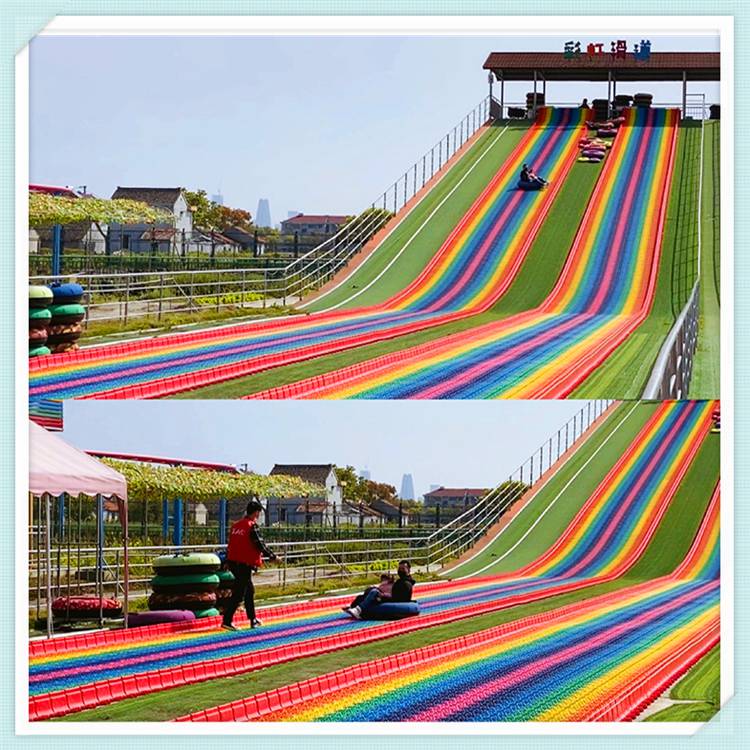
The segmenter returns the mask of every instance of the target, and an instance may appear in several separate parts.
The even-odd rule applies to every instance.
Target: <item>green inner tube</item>
[[[196,573],[185,575],[157,575],[151,579],[151,587],[156,592],[164,592],[166,593],[182,591],[214,591],[219,585],[219,580],[218,576],[210,573]]]
[[[46,346],[31,346],[29,349],[29,357],[33,357],[38,356],[47,355],[51,354],[51,350]]]
[[[182,575],[190,573],[212,573],[218,571],[221,563],[218,556],[212,553],[193,553],[185,555],[165,555],[155,558],[152,564],[154,569],[157,574],[169,576]]]
[[[49,308],[31,308],[29,311],[29,320],[40,321],[50,321],[52,317],[52,314]]]
[[[53,317],[68,316],[81,316],[85,315],[85,309],[82,305],[75,303],[71,303],[69,304],[54,304],[50,305],[49,310]]]
[[[193,611],[196,618],[201,618],[205,617],[218,616],[220,613],[218,609],[214,608],[210,608],[206,609],[202,609]]]
[[[235,579],[235,578],[231,571],[225,570],[219,570],[216,575],[218,576],[220,583],[220,588],[226,588],[231,587]]]

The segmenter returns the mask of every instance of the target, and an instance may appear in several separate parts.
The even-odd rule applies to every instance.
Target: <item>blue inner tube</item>
[[[517,184],[518,188],[522,190],[533,191],[540,190],[543,185],[535,181],[531,181],[527,182],[519,180]]]
[[[83,287],[76,283],[66,283],[51,286],[51,290],[55,303],[61,304],[76,303],[82,298],[84,291]]]
[[[383,603],[369,609],[362,615],[362,619],[371,620],[397,620],[413,616],[419,615],[419,604],[415,601],[410,602],[388,603]]]

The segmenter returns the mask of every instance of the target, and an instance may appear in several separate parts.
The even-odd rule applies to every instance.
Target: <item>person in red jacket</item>
[[[258,533],[257,520],[263,508],[258,498],[253,498],[248,503],[244,517],[232,525],[227,552],[227,564],[235,579],[231,597],[224,608],[222,628],[236,632],[237,628],[232,623],[233,617],[243,598],[247,617],[254,629],[262,624],[256,617],[254,601],[254,587],[251,574],[261,568],[264,556],[272,561],[277,557],[265,544]]]

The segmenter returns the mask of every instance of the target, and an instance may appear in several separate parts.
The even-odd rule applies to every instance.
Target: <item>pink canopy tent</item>
[[[124,600],[123,609],[127,627],[127,612],[129,588],[128,573],[128,535],[127,484],[123,475],[30,421],[29,426],[29,491],[31,495],[40,498],[40,515],[41,511],[41,500],[45,501],[45,515],[47,574],[47,634],[52,635],[51,594],[51,540],[50,536],[51,522],[50,498],[62,496],[77,497],[82,495],[95,498],[100,513],[104,497],[116,499],[123,532],[124,556]],[[100,553],[103,546],[103,529],[97,529],[97,549]],[[101,599],[103,592],[98,569],[97,594]]]
[[[123,475],[80,450],[68,444],[58,437],[29,420],[29,450],[30,458],[29,491],[33,494],[39,496],[46,494],[57,496],[64,493],[72,496],[85,495],[91,497],[101,496],[127,500],[127,484]]]

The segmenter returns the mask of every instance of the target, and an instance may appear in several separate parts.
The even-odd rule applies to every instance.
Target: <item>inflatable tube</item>
[[[597,131],[597,135],[601,137],[614,137],[618,131],[615,129],[601,129]]]
[[[66,335],[75,333],[80,335],[83,331],[83,327],[81,323],[67,323],[61,324],[53,323],[48,328],[48,332],[50,336]]]
[[[35,308],[43,308],[48,306],[53,301],[53,293],[47,286],[30,285],[29,288],[29,306]]]
[[[178,555],[165,555],[155,558],[152,564],[155,572],[160,575],[169,576],[173,575],[178,576],[196,573],[214,573],[219,570],[221,563],[217,555],[210,553],[191,553]]]
[[[60,304],[65,304],[78,303],[82,298],[84,291],[83,287],[76,283],[64,283],[66,284],[52,285],[50,288],[54,302]]]
[[[196,609],[194,613],[196,618],[214,617],[220,615],[219,609],[213,608],[206,608],[208,609],[197,610]]]
[[[61,596],[53,600],[51,607],[53,615],[82,619],[87,618],[98,617],[100,609],[100,601],[98,597],[92,596]],[[109,598],[101,598],[101,608],[104,616],[109,618],[122,616],[122,607],[118,600]]]
[[[79,304],[53,304],[48,308],[51,313],[54,324],[76,323],[82,321],[85,316],[85,308]]]
[[[76,342],[81,336],[81,331],[73,332],[54,334],[50,332],[48,338],[49,343],[54,345],[70,343]]]
[[[34,328],[29,330],[29,346],[36,346],[43,345],[46,343],[48,336],[48,332],[46,328]]]
[[[57,343],[51,347],[51,354],[58,354],[78,350],[79,347],[77,343],[73,342],[65,342],[61,343]]]
[[[48,325],[52,317],[51,311],[47,308],[31,308],[29,311],[29,325],[32,327],[42,327]]]
[[[219,589],[231,589],[234,582],[235,578],[231,571],[225,570],[221,570],[216,573],[219,579]]]
[[[151,579],[151,586],[154,592],[161,593],[178,593],[183,592],[187,593],[208,591],[213,592],[219,587],[219,576],[208,573],[196,573],[198,574],[176,575],[158,575]]]
[[[155,593],[151,594],[148,601],[149,610],[180,609],[199,610],[215,606],[217,600],[214,592],[201,592],[199,593],[178,593],[174,594],[160,593]]]
[[[54,304],[50,305],[49,309],[53,317],[70,317],[79,315],[83,316],[85,313],[85,308],[81,305],[76,303],[74,304],[69,304]]]
[[[192,621],[196,619],[195,613],[190,610],[159,610],[157,611],[148,611],[129,614],[127,619],[128,627],[138,627],[157,624]]]
[[[233,592],[233,588],[220,588],[216,590],[217,602],[221,602],[228,599],[232,596]]]
[[[38,346],[30,346],[29,351],[29,357],[32,357],[48,355],[52,353],[51,349],[44,345]]]
[[[517,187],[522,190],[529,191],[536,191],[541,190],[543,186],[539,183],[534,181],[526,182],[519,180],[517,184]]]
[[[419,615],[419,604],[415,601],[410,602],[396,603],[383,603],[369,609],[362,615],[362,619],[371,620],[396,620]]]

